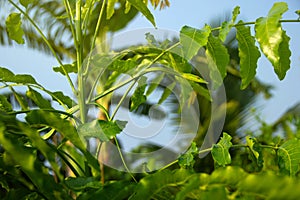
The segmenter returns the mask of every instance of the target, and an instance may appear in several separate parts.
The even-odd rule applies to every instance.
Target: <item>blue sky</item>
[[[200,28],[206,23],[227,13],[232,11],[235,6],[239,5],[242,9],[239,18],[245,21],[253,21],[258,17],[267,15],[268,11],[276,1],[270,0],[261,1],[245,0],[231,0],[227,1],[221,0],[170,0],[171,6],[163,11],[155,10],[153,13],[156,19],[157,27],[163,29],[169,29],[178,32],[182,26],[187,25]],[[284,24],[283,27],[287,30],[287,34],[291,37],[290,46],[293,53],[291,57],[292,63],[291,68],[284,81],[279,81],[273,71],[272,67],[266,59],[262,56],[259,62],[257,73],[260,80],[275,86],[275,90],[273,91],[274,97],[266,102],[262,102],[263,110],[260,110],[262,117],[270,122],[275,120],[289,107],[300,101],[300,94],[299,90],[300,84],[300,39],[299,35],[300,31],[300,24]],[[16,45],[13,47],[0,47],[0,56],[1,54],[0,66],[6,67],[17,73],[29,73],[34,75],[39,82],[51,90],[61,90],[68,94],[71,94],[67,81],[60,75],[52,72],[52,67],[58,65],[53,57],[47,56],[40,52],[31,50]],[[151,27],[151,25],[144,17],[140,16],[133,20],[130,24],[123,32],[140,28]],[[298,0],[288,0],[289,10],[283,17],[287,19],[294,19],[298,16],[293,12],[300,9],[300,4]]]

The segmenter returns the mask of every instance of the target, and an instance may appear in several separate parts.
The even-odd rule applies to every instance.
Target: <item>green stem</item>
[[[56,59],[57,61],[61,66],[65,75],[67,78],[72,90],[75,95],[76,93],[75,87],[69,75],[63,66],[63,64],[59,57],[46,37],[38,26],[28,14],[24,11],[16,4],[11,0],[8,0],[11,4],[25,16],[34,27],[40,35],[52,53]]]
[[[77,44],[76,35],[74,24],[74,20],[73,20],[74,18],[70,4],[68,0],[64,0],[64,4],[66,9],[67,14],[69,18],[71,31],[73,36],[75,46],[79,45]]]
[[[128,168],[124,158],[120,147],[118,141],[116,137],[114,137],[114,139],[116,143],[117,148],[123,164],[126,170],[130,175],[135,182],[137,183],[137,181],[130,171],[129,168]]]

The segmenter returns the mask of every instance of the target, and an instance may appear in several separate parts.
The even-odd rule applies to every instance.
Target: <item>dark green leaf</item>
[[[3,111],[8,112],[12,111],[12,106],[7,99],[7,97],[3,95],[0,95],[0,110]]]
[[[238,6],[236,6],[232,12],[232,19],[228,22],[223,22],[221,28],[219,32],[219,37],[222,42],[224,42],[225,41],[227,36],[234,24],[238,15],[239,15],[240,11],[240,7]]]
[[[162,104],[170,95],[172,93],[173,89],[176,85],[176,82],[175,81],[173,82],[166,87],[163,93],[158,102],[158,104]]]
[[[226,68],[229,62],[229,55],[227,51],[226,47],[223,46],[221,41],[220,39],[215,37],[211,34],[209,35],[207,46],[206,53],[208,65],[210,71],[209,73],[212,80],[213,89],[214,88],[218,88],[223,82],[223,78],[226,76],[227,72]]]
[[[253,79],[255,77],[257,65],[258,58],[260,57],[260,53],[258,49],[255,45],[255,40],[253,36],[251,36],[250,27],[247,27],[243,25],[241,20],[238,25],[237,27],[236,25],[237,32],[236,37],[237,37],[239,53],[240,61],[240,73],[242,80],[241,89],[245,89]]]
[[[156,26],[154,18],[152,14],[149,10],[144,2],[140,0],[128,0],[126,1],[130,2],[131,6],[133,6],[139,11],[151,22],[154,27]]]
[[[68,73],[76,73],[78,72],[77,67],[77,65],[75,61],[74,63],[70,64],[66,64],[62,66],[57,67],[53,67],[53,70],[56,72],[58,72],[62,74],[62,75],[66,75],[65,72]]]
[[[278,164],[281,171],[290,175],[291,176],[295,176],[298,171],[299,171],[300,157],[300,140],[295,138],[287,141],[279,147],[277,154],[278,154]]]
[[[42,95],[35,90],[30,87],[28,87],[28,90],[26,92],[26,96],[32,100],[39,108],[52,109],[53,109],[49,100],[45,99]]]
[[[6,22],[6,29],[8,33],[9,38],[15,41],[19,44],[24,44],[24,40],[23,38],[24,32],[21,26],[22,24],[21,18],[21,14],[19,13],[12,13],[7,17]]]
[[[81,138],[82,137],[92,137],[97,138],[102,142],[106,142],[110,140],[110,139],[114,137],[122,131],[125,127],[127,123],[128,122],[122,121],[118,121],[120,120],[114,121],[94,120],[92,122],[86,123],[78,127],[78,132]]]
[[[267,17],[262,17],[256,20],[255,27],[256,37],[260,45],[262,51],[273,65],[274,69],[280,80],[284,78],[286,72],[289,68],[289,65],[284,65],[290,63],[289,59],[290,53],[288,46],[289,39],[286,34],[282,29],[281,24],[279,21],[281,18],[283,13],[285,13],[288,9],[287,3],[283,2],[275,3],[269,12]]]
[[[62,103],[68,106],[68,108],[69,108],[73,107],[76,103],[68,96],[64,95],[61,91],[56,91],[58,92],[53,92],[52,95],[51,94],[53,100],[59,102],[57,103]]]
[[[93,177],[68,177],[64,182],[68,188],[69,188],[75,191],[81,191],[87,189],[98,189],[102,187],[102,185],[100,181]]]
[[[221,137],[220,141],[216,144],[213,145],[211,153],[212,153],[213,158],[218,164],[219,165],[224,166],[231,163],[231,157],[229,151],[229,149],[232,145],[231,141],[232,137],[226,133],[223,133],[223,137]]]
[[[209,35],[210,35],[211,31],[211,29],[207,26],[206,26],[201,30],[193,28],[188,26],[185,26],[181,29],[180,34],[180,42],[182,46],[184,57],[187,60],[189,60],[198,53],[199,49],[207,44]]]
[[[142,104],[145,102],[146,102],[147,98],[146,95],[144,95],[147,84],[147,82],[146,84],[147,78],[143,76],[143,77],[140,78],[138,82],[138,85],[130,99],[131,103],[130,106],[130,110],[131,112],[135,110]]]

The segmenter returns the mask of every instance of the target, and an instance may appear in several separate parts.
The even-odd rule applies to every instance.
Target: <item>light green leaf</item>
[[[221,137],[220,141],[216,144],[213,145],[211,153],[212,153],[213,158],[218,164],[219,165],[224,166],[231,163],[231,157],[229,151],[229,149],[232,145],[231,141],[232,137],[226,133],[223,133],[223,137]]]
[[[181,74],[183,78],[184,78],[186,79],[194,82],[207,84],[207,81],[206,81],[197,75],[188,73],[184,73],[182,74]]]
[[[53,109],[49,100],[45,99],[42,95],[35,90],[30,87],[28,87],[28,90],[26,92],[26,96],[29,98],[40,108]]]
[[[212,81],[212,85],[215,89],[222,85],[224,77],[226,76],[227,72],[226,68],[229,62],[229,55],[227,51],[226,47],[224,47],[220,39],[215,37],[211,34],[208,38],[207,48],[206,51],[206,55],[208,63],[210,77]]]
[[[77,65],[75,61],[74,63],[70,64],[66,64],[62,66],[57,67],[53,67],[53,71],[58,72],[65,76],[65,74],[64,70],[68,73],[76,73],[78,72],[77,67]]]
[[[155,21],[153,16],[149,9],[148,9],[146,5],[143,1],[139,0],[127,0],[131,5],[132,6],[133,6],[139,11],[151,22],[154,27],[156,27]]]
[[[29,124],[37,126],[48,126],[56,130],[65,137],[72,143],[81,150],[82,150],[86,149],[83,143],[79,137],[77,132],[75,128],[69,120],[61,118],[57,113],[54,113],[41,110],[33,110],[28,113],[27,112],[26,120]]]
[[[207,88],[202,86],[202,85],[195,83],[191,83],[191,85],[195,92],[200,95],[207,99],[208,101],[212,101],[212,98],[208,89]]]
[[[115,4],[118,0],[108,0],[107,5],[107,11],[106,9],[107,14],[106,19],[108,20],[113,16],[114,12]]]
[[[286,72],[289,68],[289,66],[282,66],[289,63],[289,55],[290,53],[288,47],[288,42],[289,40],[285,33],[282,29],[281,24],[279,21],[281,18],[283,13],[285,13],[288,9],[287,3],[283,2],[275,3],[269,12],[267,17],[262,17],[256,20],[255,26],[255,30],[256,34],[255,35],[262,51],[268,59],[272,64],[279,79],[282,80],[284,77]],[[281,48],[285,48],[282,51]]]
[[[24,44],[24,40],[23,38],[24,32],[21,26],[22,24],[21,18],[21,14],[19,13],[12,13],[7,17],[6,22],[6,29],[8,33],[9,38],[15,41],[19,44]]]
[[[225,41],[227,36],[234,24],[238,15],[240,14],[240,7],[238,6],[236,6],[232,12],[232,18],[228,23],[227,21],[223,22],[221,28],[219,32],[219,37],[222,42],[224,42]]]
[[[27,5],[34,3],[35,0],[19,0],[20,4],[24,6],[26,8],[29,6]]]
[[[120,59],[116,60],[108,66],[108,69],[114,71],[121,73],[132,74],[134,70],[137,66],[138,65],[136,61],[130,59],[126,60],[118,60]]]
[[[138,82],[138,85],[130,99],[131,103],[130,106],[130,110],[131,112],[135,110],[142,104],[145,102],[146,102],[147,98],[145,94],[144,95],[147,84],[147,82],[146,84],[147,78],[143,76],[143,77],[140,78]]]
[[[2,67],[0,67],[0,81],[6,81],[7,79],[11,80],[14,76],[14,73],[7,69]]]
[[[0,66],[0,81],[7,82],[11,82],[25,84],[34,84],[39,85],[36,81],[31,75],[25,74],[19,74],[15,75],[14,73],[9,70],[5,68],[1,68]]]
[[[182,155],[178,158],[178,164],[179,164],[181,168],[192,168],[195,162],[194,156],[198,154],[198,149],[195,142],[192,142],[191,146],[190,147],[187,151],[187,152]]]
[[[97,138],[102,142],[107,142],[121,132],[125,127],[127,123],[128,122],[122,121],[117,120],[115,121],[93,120],[92,122],[91,122],[83,124],[78,127],[78,132],[81,138],[82,137],[92,137]]]
[[[3,111],[8,112],[12,111],[12,106],[7,99],[7,97],[3,95],[0,95],[0,111]]]
[[[253,36],[251,36],[251,34],[250,27],[245,27],[247,26],[242,25],[243,21],[239,21],[238,25],[236,26],[237,34],[236,32],[236,37],[238,42],[238,46],[240,61],[240,73],[242,80],[241,89],[245,89],[253,79],[255,77],[257,65],[257,62],[261,54],[260,54],[259,50],[255,45],[255,40]]]
[[[299,171],[300,157],[300,140],[295,138],[287,141],[279,147],[277,154],[278,156],[278,164],[281,171],[290,175],[291,176],[295,176],[298,171]]]
[[[254,157],[258,167],[261,168],[263,167],[263,164],[264,160],[263,162],[262,148],[260,147],[258,141],[257,143],[257,139],[249,136],[247,136],[246,139],[247,145],[249,148],[251,153],[253,153],[250,155],[254,155],[251,157]]]
[[[176,85],[176,82],[175,81],[173,82],[166,87],[163,93],[158,102],[158,104],[162,104],[170,95],[171,94],[173,89]]]
[[[131,7],[131,5],[129,1],[127,0],[126,1],[125,5],[125,9],[124,13],[126,14],[130,11]]]
[[[211,31],[210,27],[209,26],[205,26],[202,30],[197,29],[187,26],[183,26],[180,32],[180,42],[182,46],[184,57],[187,60],[189,60],[198,53],[199,49],[207,44],[209,35],[210,35]]]

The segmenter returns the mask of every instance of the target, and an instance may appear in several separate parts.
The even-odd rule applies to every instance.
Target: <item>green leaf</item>
[[[146,96],[149,96],[158,86],[163,79],[165,75],[165,73],[161,73],[161,74],[155,77],[151,82],[151,84],[150,84],[146,93]]]
[[[53,109],[49,100],[45,99],[42,95],[35,90],[30,87],[28,87],[28,90],[26,92],[26,96],[32,100],[39,108],[52,109]]]
[[[82,150],[86,149],[83,143],[79,137],[77,132],[75,128],[69,120],[61,118],[58,114],[41,110],[33,110],[28,113],[27,112],[26,120],[29,124],[37,126],[48,126],[56,130],[65,137],[69,140],[77,147],[81,150]]]
[[[180,42],[182,46],[184,57],[187,60],[189,60],[197,54],[200,48],[206,45],[208,41],[208,38],[211,32],[211,30],[209,26],[205,26],[202,30],[197,29],[187,26],[183,26],[180,32]]]
[[[231,163],[231,157],[229,151],[229,149],[232,145],[231,141],[232,137],[226,133],[223,133],[223,137],[221,137],[220,141],[216,144],[213,145],[211,153],[212,153],[213,158],[218,164],[219,165],[224,166]]]
[[[24,98],[23,96],[16,92],[13,88],[14,87],[10,87],[11,90],[20,106],[22,110],[28,110],[29,108],[28,103]]]
[[[35,0],[19,0],[20,4],[24,6],[26,8],[29,6],[27,5],[34,3]]]
[[[19,74],[15,75],[14,73],[9,70],[5,68],[0,67],[0,81],[6,82],[10,82],[24,84],[34,84],[39,85],[36,81],[31,75],[25,74]]]
[[[291,176],[295,176],[298,171],[299,171],[300,157],[300,140],[296,138],[287,141],[279,147],[277,154],[278,156],[278,164],[281,171],[282,172],[290,175]]]
[[[65,74],[64,70],[68,73],[77,73],[78,71],[76,62],[75,62],[71,64],[66,64],[62,66],[54,67],[53,66],[53,71],[56,72],[58,72],[65,76]]]
[[[175,81],[173,82],[166,87],[163,93],[158,102],[158,104],[161,104],[169,97],[173,90],[176,85],[176,82]]]
[[[108,20],[113,16],[114,12],[115,4],[118,0],[108,0],[107,5],[107,11],[106,9],[107,14],[106,19]]]
[[[146,39],[148,43],[149,46],[158,47],[159,47],[159,44],[155,38],[153,34],[152,36],[152,34],[148,32],[149,33],[144,34],[146,35]]]
[[[212,101],[212,98],[208,89],[207,88],[202,86],[202,85],[195,83],[191,83],[191,85],[195,92],[200,95],[207,99],[208,101]]]
[[[253,36],[251,36],[251,34],[250,27],[245,27],[247,26],[242,25],[243,21],[239,21],[238,25],[236,26],[237,34],[236,32],[236,37],[238,42],[238,46],[240,61],[240,73],[242,80],[241,89],[245,89],[253,79],[255,77],[257,65],[257,62],[261,54],[260,54],[259,50],[255,45],[255,40]]]
[[[122,121],[117,120],[115,121],[93,120],[92,122],[91,122],[83,124],[78,127],[78,132],[81,138],[82,137],[92,137],[97,138],[102,142],[107,142],[121,132],[125,127],[127,123],[128,122]]]
[[[227,36],[234,24],[238,15],[240,14],[240,7],[238,6],[236,6],[232,12],[232,18],[228,23],[227,21],[222,23],[221,29],[220,29],[219,33],[219,37],[222,42],[224,42],[225,41]]]
[[[62,103],[66,105],[67,105],[68,108],[72,108],[76,103],[68,96],[64,95],[61,91],[59,91],[51,93],[52,98],[53,100],[59,102],[57,103]]]
[[[11,80],[14,76],[14,73],[7,69],[6,68],[0,67],[0,80],[2,81],[6,81],[6,79],[7,79]]]
[[[3,111],[8,112],[12,111],[12,106],[7,99],[7,97],[3,95],[0,95],[0,110]]]
[[[134,70],[137,66],[138,65],[136,61],[128,59],[129,60],[115,60],[112,64],[108,66],[108,69],[114,71],[121,73],[132,74]]]
[[[153,16],[149,9],[148,9],[146,5],[143,1],[139,0],[127,0],[131,5],[132,6],[133,6],[139,11],[151,22],[154,27],[156,27],[155,21]]]
[[[153,174],[149,175],[142,179],[140,181],[136,187],[135,192],[136,193],[131,196],[130,200],[138,200],[142,199],[144,200],[153,199],[157,199],[155,195],[158,195],[159,192],[166,189],[167,187],[176,185],[180,183],[181,184],[187,181],[194,174],[191,174],[189,170],[180,169],[178,170],[172,171],[172,172],[168,170],[160,171]]]
[[[88,189],[98,189],[102,187],[102,186],[101,182],[97,179],[93,177],[68,177],[64,182],[64,183],[66,186],[74,191],[82,191]]]
[[[207,48],[206,50],[206,54],[208,65],[210,77],[212,81],[212,84],[213,88],[217,88],[221,85],[222,85],[224,77],[226,76],[227,72],[226,68],[229,62],[229,55],[227,51],[226,47],[224,47],[220,39],[215,37],[211,34],[210,34],[208,38]]]
[[[147,98],[146,95],[144,95],[147,84],[147,82],[146,84],[147,78],[143,76],[143,77],[140,78],[138,82],[138,85],[130,99],[131,103],[130,106],[130,110],[131,112],[135,110],[142,104],[145,102],[146,102]]]
[[[246,141],[251,153],[253,153],[250,155],[254,155],[251,157],[254,157],[257,165],[260,169],[263,167],[264,160],[263,162],[262,148],[260,147],[258,141],[257,143],[257,139],[249,136],[247,136],[246,139]]]
[[[191,146],[190,147],[187,151],[187,152],[182,155],[178,158],[178,164],[179,164],[181,168],[192,168],[195,162],[194,158],[198,153],[198,149],[195,142],[192,142]]]
[[[194,82],[207,84],[207,82],[203,79],[197,75],[188,73],[184,73],[180,75],[182,75],[182,77],[186,79]]]
[[[125,6],[125,10],[124,13],[126,14],[130,11],[131,7],[131,5],[128,0],[126,0]]]
[[[289,39],[286,34],[282,29],[281,24],[279,21],[281,18],[283,13],[285,13],[288,9],[287,3],[283,2],[275,3],[269,12],[267,17],[262,17],[256,20],[255,27],[256,37],[262,51],[268,59],[272,64],[279,79],[282,80],[285,76],[286,72],[289,68],[289,65],[283,66],[290,63],[289,59],[290,53],[288,46]]]
[[[21,26],[22,24],[21,18],[21,14],[19,13],[12,13],[7,17],[6,22],[6,29],[8,33],[9,38],[15,41],[19,44],[24,44],[24,40],[23,38],[24,32]]]

